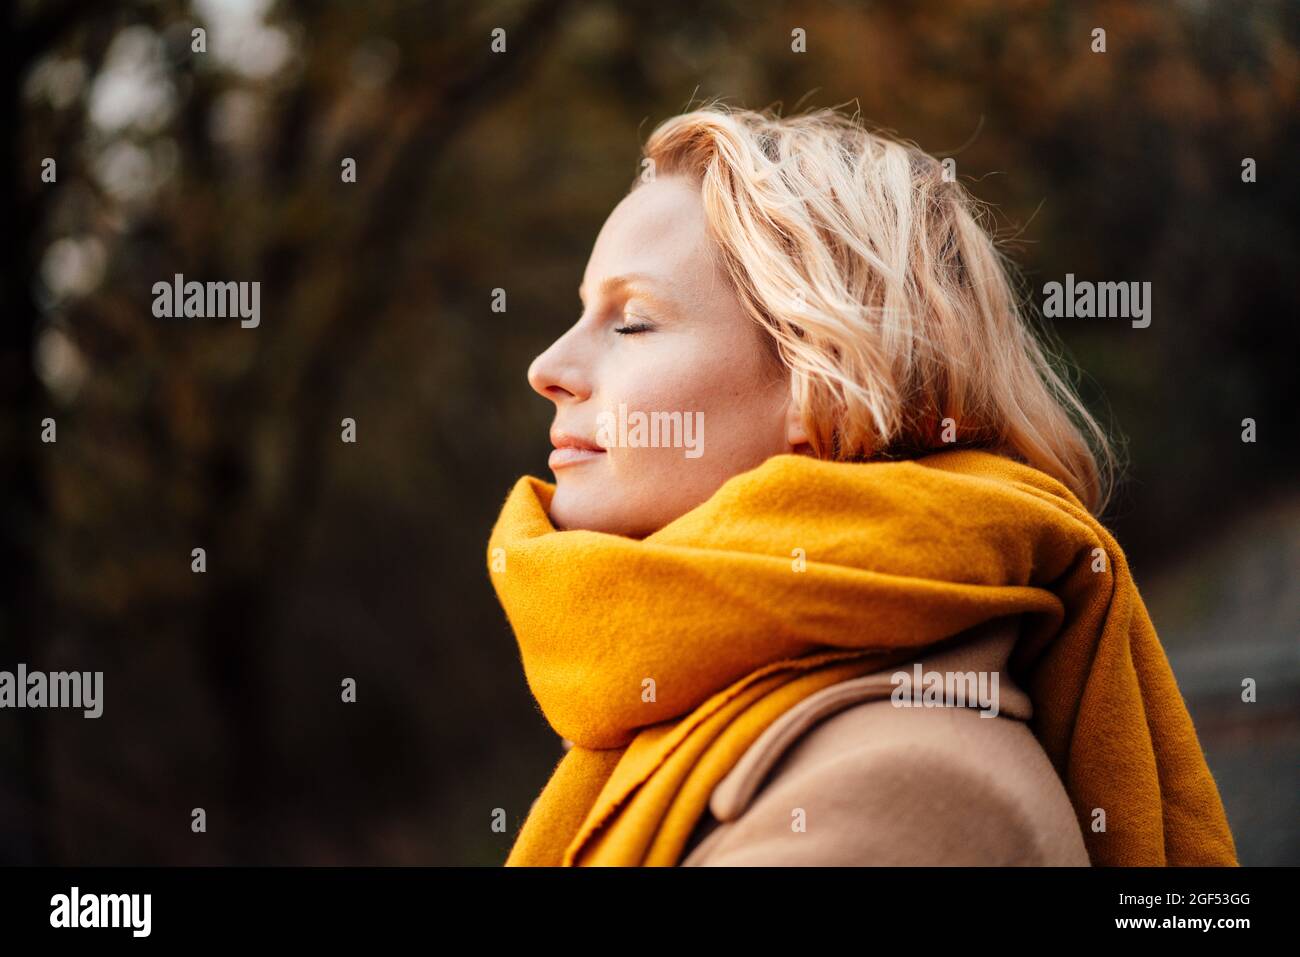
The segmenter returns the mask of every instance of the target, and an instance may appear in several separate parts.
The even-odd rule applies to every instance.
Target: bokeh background
[[[0,668],[104,670],[105,714],[0,711],[0,861],[11,863],[497,864],[562,749],[527,693],[514,642],[485,573],[486,535],[509,486],[525,471],[545,477],[551,405],[526,387],[526,364],[579,315],[576,288],[599,226],[638,172],[639,145],[657,122],[706,99],[793,111],[836,104],[956,162],[960,179],[997,211],[992,222],[1033,290],[1062,277],[1153,283],[1154,322],[1140,331],[1122,320],[1055,320],[1051,331],[1081,368],[1084,397],[1125,445],[1128,477],[1108,521],[1124,545],[1192,710],[1246,864],[1300,864],[1300,490],[1295,481],[1300,21],[1296,2],[808,2],[307,2],[303,0],[32,0],[11,4],[3,87],[11,115],[3,173],[6,230],[16,241],[4,265],[1,346]],[[180,272],[188,279],[261,281],[261,325],[153,318],[151,285]],[[1259,702],[1240,703],[1242,678],[1258,680]],[[340,703],[342,678],[358,680],[358,703]],[[357,444],[340,442],[341,417],[356,418]],[[207,549],[207,573],[190,573],[191,548]],[[193,807],[208,811],[208,833],[190,833]],[[38,441],[44,417],[57,420],[57,444]],[[341,182],[342,158],[357,160],[357,183]],[[495,807],[507,810],[509,833],[490,830]],[[807,30],[807,53],[791,52],[792,29]],[[57,160],[57,182],[41,182],[43,158]],[[1094,27],[1107,30],[1106,53],[1091,52]],[[1241,441],[1245,417],[1257,420],[1258,442]],[[1257,161],[1257,182],[1241,181],[1245,157]],[[206,30],[207,52],[191,51],[193,29]],[[506,30],[506,53],[489,49],[496,27]],[[507,312],[490,309],[496,288],[507,290]]]

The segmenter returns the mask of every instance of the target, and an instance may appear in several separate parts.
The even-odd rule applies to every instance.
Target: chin
[[[605,531],[606,517],[600,514],[603,509],[588,500],[590,496],[576,493],[562,482],[558,486],[552,500],[549,513],[553,525],[559,530],[576,530]]]
[[[560,486],[553,497],[549,513],[552,523],[557,530],[582,530],[640,538],[648,533],[634,515],[630,514],[632,510],[621,507],[619,502],[611,500],[608,491],[588,494],[575,494],[571,489],[566,496],[564,487]]]

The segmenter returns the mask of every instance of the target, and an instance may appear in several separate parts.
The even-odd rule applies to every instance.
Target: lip
[[[550,435],[554,449],[548,458],[548,465],[553,470],[592,461],[606,454],[605,449],[587,440],[559,429],[552,429]]]

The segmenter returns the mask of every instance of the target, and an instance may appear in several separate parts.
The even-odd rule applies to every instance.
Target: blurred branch
[[[38,6],[38,14],[24,21],[19,21],[14,29],[13,43],[15,54],[13,69],[20,74],[40,56],[58,44],[64,34],[80,21],[85,13],[104,6],[94,0],[51,0]]]
[[[41,423],[46,416],[58,418],[34,366],[40,311],[33,297],[34,282],[44,250],[38,242],[57,188],[38,182],[36,168],[24,169],[18,154],[23,135],[14,135],[0,162],[0,177],[4,181],[2,220],[24,241],[20,249],[6,258],[0,277],[0,313],[7,317],[0,330],[0,405],[8,413],[0,433],[0,486],[6,490],[0,513],[0,566],[11,569],[0,581],[0,635],[4,655],[34,665],[43,660],[56,618],[44,546],[55,529],[47,490],[53,446],[40,442]],[[20,723],[21,775],[27,793],[17,801],[31,810],[25,829],[33,862],[52,863],[57,850],[49,722],[45,715],[33,712]],[[82,14],[96,5],[88,0],[74,0],[45,6],[40,16],[15,25],[6,38],[2,93],[9,115],[22,118],[24,72],[36,59],[57,45]],[[47,149],[63,163],[64,177],[77,178],[76,143],[83,138],[85,118],[85,114],[47,130]],[[104,21],[87,18],[91,28],[82,58],[91,70],[97,69],[112,35]]]
[[[266,649],[273,645],[270,596],[281,595],[303,549],[307,528],[319,501],[329,451],[337,440],[339,399],[345,376],[379,333],[397,287],[390,272],[391,235],[403,236],[424,210],[433,179],[429,174],[455,135],[538,62],[568,0],[542,0],[511,32],[514,52],[507,56],[491,55],[480,38],[478,56],[465,56],[472,65],[441,85],[417,79],[385,137],[392,150],[365,202],[366,214],[357,228],[340,236],[329,253],[335,268],[311,276],[345,274],[341,294],[300,365],[302,371],[288,388],[285,414],[293,441],[274,500],[259,507],[246,416],[225,416],[208,464],[211,491],[203,540],[229,543],[234,552],[240,535],[251,534],[248,563],[214,584],[202,631],[200,652],[223,715],[231,728],[231,801],[274,790],[271,744],[266,733],[267,669],[263,666]],[[238,808],[246,841],[240,854],[247,860],[267,855],[269,832],[252,817],[266,805],[251,801]],[[283,242],[270,245],[265,254],[277,259],[263,268],[286,269],[285,282],[304,281],[300,251]],[[283,368],[268,368],[259,381],[239,390],[245,409],[255,409],[283,379]],[[289,323],[302,329],[315,299],[299,292]],[[230,515],[263,516],[260,529],[232,529],[226,525]],[[301,166],[291,178],[308,190],[320,188]],[[284,142],[273,152],[303,158]],[[296,96],[288,109],[299,112],[306,105]],[[298,114],[288,126],[300,129],[306,118]]]
[[[427,174],[457,133],[502,90],[509,87],[534,66],[558,25],[567,0],[543,0],[511,31],[517,52],[507,57],[488,54],[438,90],[418,84],[421,94],[402,112],[396,156],[370,204],[368,218],[350,244],[354,250],[383,250],[362,260],[357,267],[358,278],[332,315],[291,401],[291,416],[300,445],[289,467],[283,504],[268,536],[267,551],[299,547],[306,520],[315,506],[326,448],[338,438],[334,421],[342,379],[350,363],[363,354],[382,326],[382,320],[397,287],[390,279],[384,235],[404,235],[414,217],[422,213],[433,178]]]

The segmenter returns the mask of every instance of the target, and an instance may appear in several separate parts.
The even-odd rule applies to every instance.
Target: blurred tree
[[[1062,275],[1154,283],[1153,327],[1064,321],[1050,329],[1082,362],[1087,399],[1129,437],[1133,474],[1113,522],[1141,571],[1187,546],[1204,525],[1285,485],[1296,466],[1286,435],[1294,420],[1296,182],[1286,164],[1300,142],[1298,7],[1273,0],[1242,7],[1117,2],[712,4],[650,2],[369,3],[54,0],[17,5],[5,86],[19,131],[5,157],[7,210],[24,242],[4,267],[0,447],[4,486],[0,628],[4,659],[109,669],[111,704],[99,723],[28,714],[1,738],[0,806],[0,856],[23,860],[499,862],[510,840],[485,826],[497,806],[516,824],[560,752],[531,702],[481,560],[489,526],[513,478],[542,470],[549,408],[523,381],[528,360],[577,317],[576,287],[598,228],[637,172],[638,145],[655,122],[705,99],[794,109],[837,102],[955,162],[1026,274],[1027,296]],[[262,325],[153,318],[150,287],[174,276],[262,282]],[[208,805],[214,833],[188,841],[187,813]],[[361,705],[339,712],[340,677],[357,676]],[[1268,439],[1244,446],[1237,423],[1249,413]],[[342,415],[357,419],[358,445],[337,440]],[[43,417],[59,420],[57,447],[38,441]],[[207,549],[207,573],[190,574],[190,549]],[[58,183],[40,182],[43,158],[58,159]],[[1242,157],[1257,159],[1258,182],[1240,182]],[[1106,27],[1107,53],[1090,52],[1091,29]],[[488,309],[495,288],[508,290],[508,313]],[[791,51],[792,28],[807,30],[808,53]],[[490,49],[496,27],[506,29],[506,53]],[[345,157],[356,160],[356,183],[340,177]],[[197,27],[207,30],[206,53],[191,49]]]

